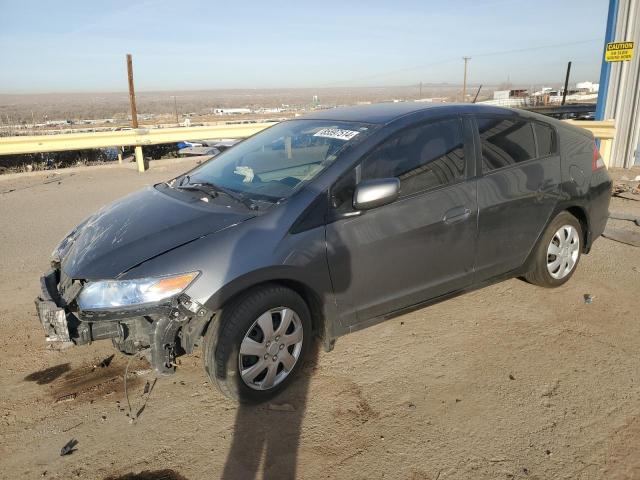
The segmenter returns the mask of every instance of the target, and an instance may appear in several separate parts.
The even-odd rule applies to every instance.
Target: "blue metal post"
[[[605,53],[607,43],[614,41],[614,37],[617,17],[618,5],[618,0],[609,0],[609,6],[603,52],[601,62],[601,71],[600,75],[598,97],[595,118],[597,120],[603,120],[605,111],[606,99],[611,69],[611,63],[604,61],[604,51]]]

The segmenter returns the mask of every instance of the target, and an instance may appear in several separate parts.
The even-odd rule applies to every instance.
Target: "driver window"
[[[433,122],[405,130],[385,142],[373,151],[362,163],[362,179],[377,179],[395,177],[399,178],[401,183],[401,196],[406,196],[463,180],[465,173],[465,164],[461,121],[457,118]]]
[[[352,210],[352,202],[356,184],[363,180],[397,177],[401,183],[401,197],[424,191],[463,180],[465,175],[465,162],[461,120],[456,118],[433,122],[405,130],[393,136],[378,147],[366,157],[364,161],[336,182],[331,190],[331,205],[337,212],[342,213]]]

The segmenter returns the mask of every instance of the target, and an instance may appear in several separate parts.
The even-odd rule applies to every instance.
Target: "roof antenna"
[[[476,101],[483,85],[481,84],[478,89],[472,102],[472,103],[476,103]]]

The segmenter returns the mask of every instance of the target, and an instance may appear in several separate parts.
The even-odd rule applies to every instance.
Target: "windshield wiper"
[[[187,175],[187,183],[178,185],[177,188],[179,189],[199,191],[205,193],[214,198],[220,193],[222,193],[229,197],[238,203],[240,203],[250,210],[257,210],[257,206],[249,199],[242,196],[224,187],[219,186],[209,182],[198,182],[190,183]]]
[[[218,191],[214,190],[208,186],[203,184],[194,183],[194,184],[181,185],[176,187],[177,189],[184,190],[196,191],[204,193],[208,195],[209,197],[214,198],[218,196]]]

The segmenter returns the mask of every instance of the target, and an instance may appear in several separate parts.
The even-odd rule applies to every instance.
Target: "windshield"
[[[265,200],[274,202],[288,197],[334,162],[346,147],[360,141],[372,130],[372,126],[359,123],[321,120],[292,120],[277,124],[272,127],[249,138],[190,172],[187,180],[189,184],[207,183],[240,193],[245,197]]]

